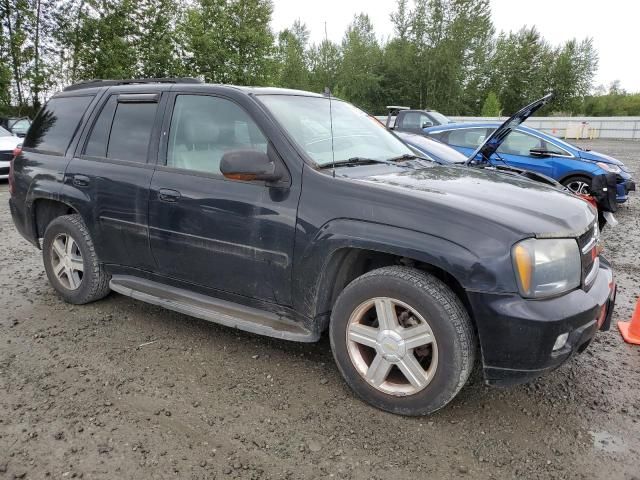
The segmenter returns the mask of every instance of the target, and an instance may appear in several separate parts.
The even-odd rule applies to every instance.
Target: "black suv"
[[[532,181],[480,168],[440,165],[421,159],[378,121],[346,102],[317,94],[279,89],[208,85],[187,79],[145,81],[96,81],[75,85],[54,96],[38,114],[13,164],[10,182],[12,216],[21,235],[43,250],[44,265],[50,282],[65,301],[81,305],[104,297],[111,290],[183,313],[247,331],[300,342],[315,342],[327,329],[338,368],[350,386],[368,403],[398,414],[425,414],[443,407],[463,388],[476,361],[481,363],[488,384],[509,384],[525,381],[555,367],[587,346],[598,329],[608,327],[616,293],[611,269],[599,252],[596,210],[578,197]]]

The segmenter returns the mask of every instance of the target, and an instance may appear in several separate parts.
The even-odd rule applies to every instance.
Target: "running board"
[[[305,328],[299,323],[277,314],[245,306],[145,279],[127,275],[114,275],[111,280],[109,286],[114,291],[133,298],[191,316],[248,332],[292,341],[305,342],[313,342],[318,340],[318,336]]]

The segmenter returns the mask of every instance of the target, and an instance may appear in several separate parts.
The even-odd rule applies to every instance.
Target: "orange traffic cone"
[[[623,338],[626,342],[631,344],[640,345],[640,297],[637,302],[635,310],[630,321],[628,322],[618,322],[618,327],[621,333]]]

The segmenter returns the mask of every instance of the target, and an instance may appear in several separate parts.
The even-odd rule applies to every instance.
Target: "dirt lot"
[[[591,478],[640,479],[640,348],[624,345],[616,328],[599,335],[586,352],[537,382],[507,390],[487,388],[480,381],[464,389],[453,403],[432,417],[404,418],[374,410],[355,398],[342,381],[332,361],[327,339],[312,345],[295,344],[241,333],[147,305],[116,294],[90,306],[72,307],[59,300],[46,280],[39,253],[15,232],[7,207],[7,184],[0,184],[0,425],[0,478],[181,478],[304,479],[333,477],[358,479],[417,478]],[[605,232],[605,247],[614,265],[620,289],[614,320],[628,320],[640,291],[640,199],[637,194],[618,215],[620,226]],[[640,142],[595,142],[591,146],[622,159],[640,174]]]

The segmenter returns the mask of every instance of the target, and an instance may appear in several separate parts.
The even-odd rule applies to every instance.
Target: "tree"
[[[313,45],[309,50],[308,54],[310,74],[310,80],[309,87],[311,91],[318,92],[323,92],[327,86],[332,92],[335,87],[342,60],[340,47],[331,41],[325,40],[318,45]]]
[[[138,64],[137,76],[154,78],[180,76],[183,72],[176,32],[176,21],[181,12],[181,4],[173,0],[138,0],[138,4],[134,15],[139,28],[136,33],[134,46],[137,52]]]
[[[310,80],[310,76],[307,59],[307,54],[306,50],[309,37],[309,32],[305,24],[296,20],[291,28],[281,31],[278,36],[278,43],[277,52],[279,67],[279,71],[277,81],[278,85],[289,88],[302,89],[309,88]]]
[[[376,38],[371,21],[366,14],[359,14],[354,17],[345,34],[342,44],[342,59],[336,89],[337,94],[365,109],[371,111],[380,110],[384,102],[382,98],[380,70],[382,53]]]
[[[481,117],[499,117],[501,113],[501,107],[498,98],[494,92],[489,92],[486,98],[481,111]]]
[[[269,27],[272,10],[271,0],[197,0],[197,2],[187,9],[179,27],[187,69],[197,75],[203,76],[209,82],[262,85],[269,83],[273,73],[274,64],[272,59],[274,39]]]

